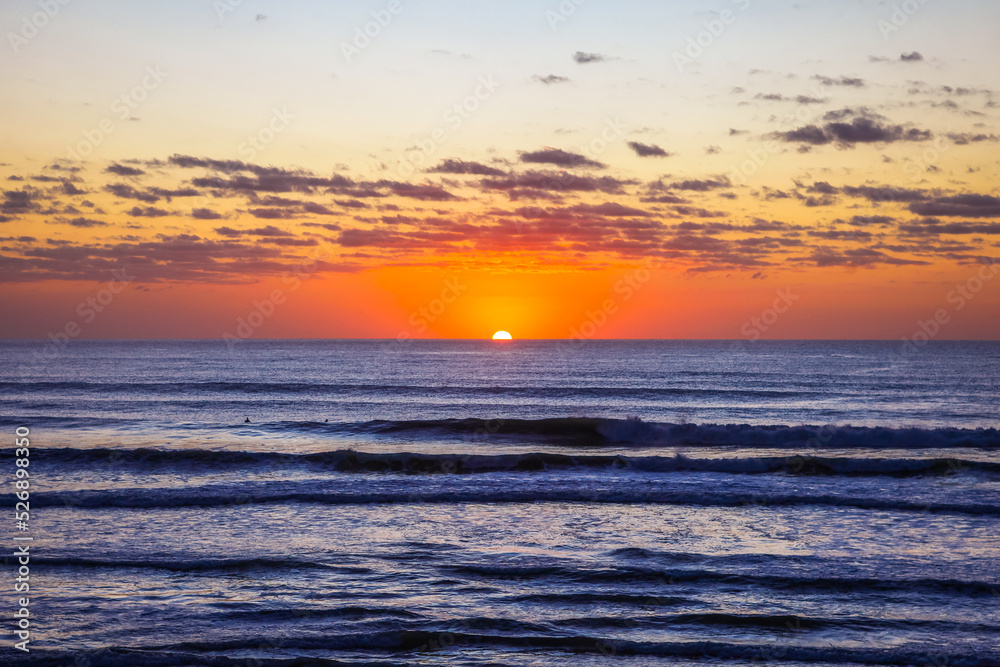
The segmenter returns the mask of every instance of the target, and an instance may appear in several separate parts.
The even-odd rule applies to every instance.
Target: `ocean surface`
[[[1000,665],[1000,343],[940,342],[908,349],[895,342],[826,342],[244,341],[232,350],[220,341],[75,341],[67,345],[5,341],[0,342],[0,427],[6,431],[4,487],[13,491],[15,428],[30,428],[30,530],[13,530],[14,494],[6,492],[4,578],[16,577],[13,536],[31,536],[31,652],[13,649],[15,596],[7,583],[0,664],[51,665],[605,665]]]

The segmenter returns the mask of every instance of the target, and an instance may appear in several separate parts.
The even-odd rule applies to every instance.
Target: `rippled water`
[[[48,359],[39,343],[3,343],[0,421],[11,434],[20,424],[31,428],[34,634],[30,657],[3,647],[0,660],[28,664],[277,664],[304,657],[308,664],[493,665],[682,664],[878,664],[995,665],[1000,658],[1000,468],[997,406],[1000,393],[1000,344],[939,342],[908,355],[895,343],[600,342],[577,347],[551,342],[249,342],[234,353],[217,342],[81,342]]]

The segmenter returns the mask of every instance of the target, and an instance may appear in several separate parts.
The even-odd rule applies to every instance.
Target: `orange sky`
[[[521,338],[901,338],[931,327],[937,339],[1000,338],[1000,214],[997,112],[998,45],[986,28],[1000,18],[995,2],[931,5],[889,30],[885,6],[831,8],[724,2],[734,18],[718,36],[701,34],[722,14],[693,3],[633,3],[642,13],[590,6],[563,23],[524,0],[496,8],[409,5],[367,45],[352,52],[354,26],[366,27],[371,8],[300,1],[203,15],[191,8],[144,8],[115,0],[97,7],[67,6],[31,39],[16,37],[32,5],[15,2],[0,10],[0,19],[14,30],[0,84],[14,92],[0,109],[0,275],[1,337],[166,338],[485,337],[502,328]],[[706,43],[695,57],[686,50],[693,38]],[[117,47],[107,49],[111,16]]]

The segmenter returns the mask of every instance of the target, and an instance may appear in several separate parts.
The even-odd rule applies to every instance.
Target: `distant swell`
[[[699,459],[681,455],[669,456],[580,455],[543,452],[490,455],[468,454],[372,453],[344,450],[306,454],[185,449],[88,449],[52,448],[38,450],[39,460],[82,465],[104,464],[116,466],[135,466],[145,470],[169,466],[240,467],[246,470],[253,467],[284,468],[291,466],[305,466],[340,472],[435,474],[442,473],[455,474],[582,469],[613,469],[655,473],[700,472],[739,474],[782,473],[792,475],[862,476],[900,476],[949,475],[967,472],[1000,474],[1000,464],[960,459],[896,459],[829,457],[807,455],[737,458]]]
[[[635,419],[552,418],[548,419],[456,419],[413,421],[375,421],[353,426],[354,431],[388,434],[449,434],[473,441],[488,441],[491,437],[526,436],[575,440],[583,444],[615,443],[654,446],[732,446],[755,447],[802,446],[812,448],[950,448],[955,447],[1000,448],[1000,432],[996,429],[968,429],[948,428],[938,429],[832,426],[770,426],[695,424],[658,424]],[[331,425],[300,422],[266,425],[270,428],[285,429],[323,430]]]
[[[170,508],[297,503],[337,505],[406,504],[520,504],[550,502],[554,503],[655,504],[712,507],[739,507],[752,506],[793,507],[826,506],[873,510],[961,514],[977,516],[1000,516],[1000,505],[980,503],[919,502],[894,499],[890,497],[855,497],[839,494],[778,493],[749,495],[722,491],[706,492],[632,488],[627,483],[620,489],[538,489],[514,490],[470,489],[466,490],[395,492],[330,491],[305,483],[271,489],[266,485],[217,486],[192,489],[145,488],[114,491],[45,492],[32,495],[32,504],[38,507],[120,508]],[[14,501],[9,499],[2,504],[11,506]]]
[[[221,429],[244,437],[262,431],[282,435],[309,434],[313,436],[355,437],[359,436],[458,441],[475,444],[496,441],[526,441],[578,446],[627,445],[654,447],[736,446],[743,447],[795,447],[813,450],[827,448],[877,448],[888,449],[959,448],[1000,449],[1000,430],[993,428],[964,429],[960,428],[927,429],[820,425],[804,426],[727,424],[679,424],[647,422],[639,419],[580,418],[517,419],[484,419],[478,418],[405,421],[379,420],[364,422],[331,423],[316,421],[283,421],[254,424],[182,423],[169,425],[173,429]],[[48,426],[64,429],[111,426],[121,428],[133,426],[151,427],[146,422],[107,418],[37,417],[0,417],[0,426],[16,426],[28,424],[34,428]]]

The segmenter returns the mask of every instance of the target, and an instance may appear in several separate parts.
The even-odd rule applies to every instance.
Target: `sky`
[[[0,338],[486,338],[501,328],[520,338],[827,339],[1000,339],[1000,3],[984,0],[831,1],[385,0],[366,1],[146,0],[9,0],[0,7],[0,182]]]

